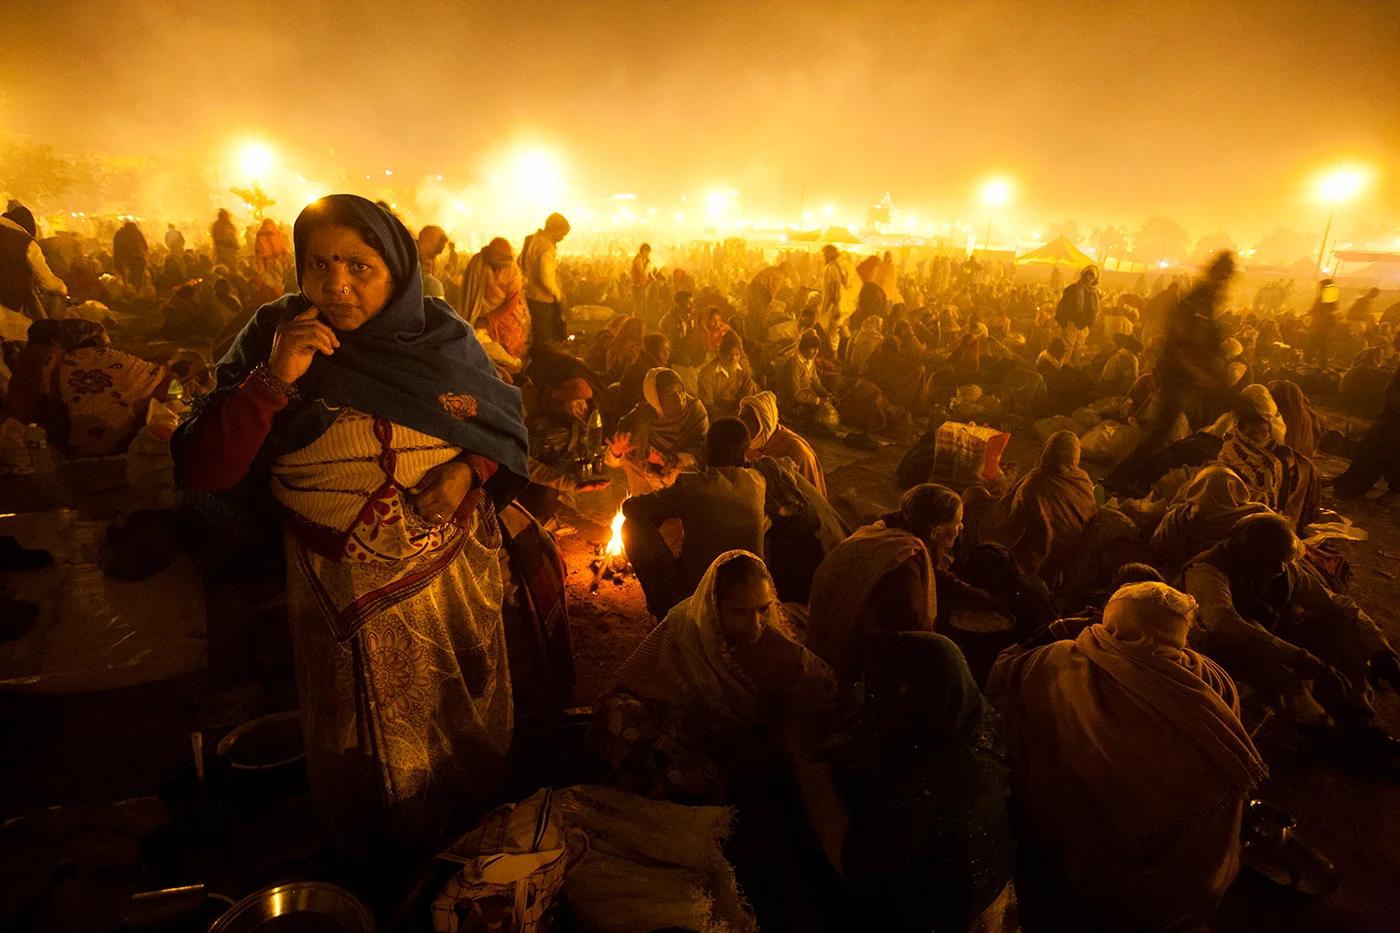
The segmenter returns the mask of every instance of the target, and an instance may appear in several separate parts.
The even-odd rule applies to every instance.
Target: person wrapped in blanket
[[[1224,441],[1217,461],[1239,476],[1249,490],[1250,498],[1288,516],[1299,530],[1317,519],[1321,503],[1321,477],[1313,461],[1286,444],[1288,427],[1267,387],[1252,384],[1242,391],[1232,411],[1225,414],[1208,430],[1222,437]]]
[[[589,744],[605,766],[604,784],[650,797],[693,803],[711,803],[726,800],[726,788],[787,768],[777,737],[787,728],[801,728],[823,736],[833,723],[834,681],[829,667],[795,641],[787,618],[793,610],[779,603],[771,577],[759,557],[747,551],[728,551],[715,559],[692,595],[677,604],[617,670],[614,685],[596,704]]]
[[[984,487],[971,487],[964,495],[967,531],[961,546],[970,549],[983,542],[1000,543],[1011,550],[1021,573],[1037,576],[1052,588],[1058,586],[1089,523],[1097,510],[1093,481],[1080,466],[1080,441],[1072,431],[1059,431],[1049,437],[1043,445],[1037,465],[1019,480],[1006,495],[996,500]]]
[[[53,444],[72,457],[89,457],[123,453],[145,422],[150,400],[164,400],[172,375],[167,367],[112,348],[103,324],[80,319],[35,321],[29,328],[28,341],[16,360],[2,417],[43,426]]]
[[[1203,929],[1241,868],[1240,834],[1244,802],[1268,772],[1239,717],[1239,697],[1228,673],[1186,644],[1197,606],[1191,597],[1157,582],[1125,585],[1108,602],[1101,622],[1086,627],[1074,638],[1034,648],[1010,647],[993,667],[985,693],[1003,719],[1020,846],[1015,885],[1023,930],[1154,931]]]
[[[1376,623],[1350,599],[1329,590],[1308,560],[1288,518],[1270,512],[1241,517],[1224,541],[1192,559],[1182,571],[1182,586],[1201,606],[1199,622],[1191,631],[1191,645],[1214,659],[1241,682],[1258,691],[1265,701],[1305,725],[1326,725],[1329,716],[1338,736],[1354,751],[1400,763],[1400,743],[1375,722],[1371,687],[1385,681],[1400,690],[1400,670],[1396,653]]]
[[[850,746],[839,768],[824,767],[811,748],[794,748],[799,786],[808,818],[832,865],[845,880],[839,929],[897,931],[1003,929],[991,921],[1004,913],[1016,852],[1008,806],[1009,782],[999,718],[984,699],[955,643],[931,632],[880,632],[863,636],[859,645],[864,673],[864,703],[849,728]]]
[[[520,390],[499,380],[468,325],[443,301],[423,297],[414,239],[395,216],[361,197],[332,194],[304,208],[293,229],[300,292],[260,308],[217,369],[217,387],[172,439],[178,479],[194,494],[223,493],[251,503],[271,488],[284,528],[288,603],[312,802],[334,854],[360,868],[396,858],[420,857],[459,832],[492,803],[512,735],[514,712],[503,619],[502,533],[496,514],[529,482]]]
[[[702,459],[709,418],[703,403],[688,394],[680,377],[672,369],[658,368],[648,372],[643,385],[644,401],[621,419],[609,449],[608,464],[621,467],[627,477],[629,497],[642,495],[671,486],[682,470],[696,468]]]

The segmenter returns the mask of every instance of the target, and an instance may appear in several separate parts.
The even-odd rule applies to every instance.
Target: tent
[[[1039,248],[1016,259],[1016,264],[1044,264],[1067,265],[1081,268],[1094,263],[1093,259],[1079,249],[1064,236],[1060,235],[1050,242]]]
[[[863,243],[862,239],[844,226],[828,226],[817,239],[823,243],[859,245]]]

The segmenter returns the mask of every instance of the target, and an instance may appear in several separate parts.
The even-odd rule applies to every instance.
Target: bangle
[[[255,380],[271,391],[287,398],[294,397],[299,393],[294,383],[289,383],[281,379],[272,373],[266,362],[257,365],[250,374],[250,379]]]

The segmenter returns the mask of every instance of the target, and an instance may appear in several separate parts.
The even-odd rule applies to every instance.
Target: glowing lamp
[[[1010,181],[1004,178],[995,178],[989,180],[982,185],[980,194],[983,202],[992,207],[1004,205],[1010,200],[1012,193],[1012,185]]]
[[[1354,166],[1346,166],[1333,169],[1319,176],[1315,188],[1317,196],[1324,202],[1334,205],[1350,201],[1357,197],[1367,186],[1370,179],[1370,171]]]
[[[257,141],[248,141],[241,145],[237,152],[237,165],[240,172],[250,180],[260,179],[273,169],[276,161],[276,153],[267,145]]]

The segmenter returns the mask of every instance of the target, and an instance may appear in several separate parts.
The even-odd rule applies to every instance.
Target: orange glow
[[[604,555],[609,558],[618,557],[623,554],[622,528],[624,516],[620,505],[618,510],[611,523],[611,536],[604,550]]]

